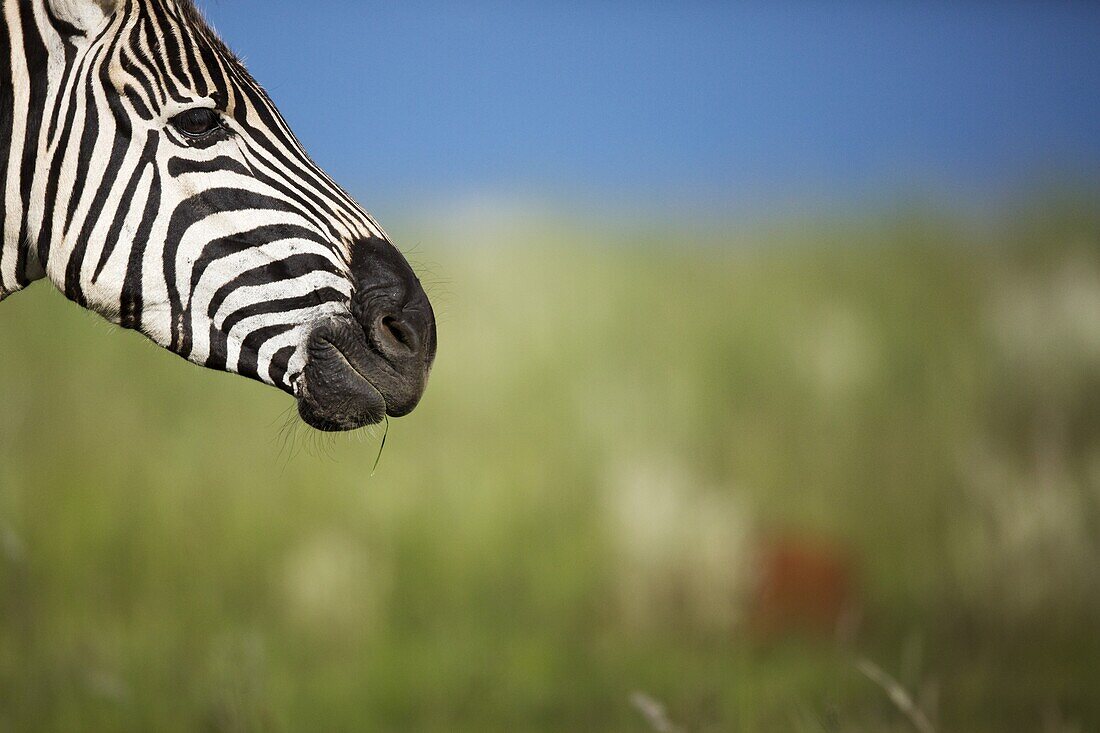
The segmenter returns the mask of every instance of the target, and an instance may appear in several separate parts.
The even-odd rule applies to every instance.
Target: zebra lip
[[[372,358],[366,344],[355,337],[355,330],[338,323],[324,323],[314,329],[307,342],[307,360],[298,396],[298,408],[301,418],[312,427],[324,431],[337,431],[350,430],[381,422],[387,411],[386,398],[367,375]]]

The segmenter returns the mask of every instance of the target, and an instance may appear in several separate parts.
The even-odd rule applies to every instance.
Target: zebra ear
[[[52,22],[56,29],[64,35],[86,35],[91,31],[98,27],[116,10],[119,0],[47,0],[46,6]]]

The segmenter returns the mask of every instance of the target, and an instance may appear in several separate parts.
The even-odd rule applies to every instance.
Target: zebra
[[[437,334],[433,309],[414,271],[373,217],[311,160],[264,90],[208,25],[191,0],[4,0],[0,55],[0,207],[0,300],[46,277],[69,299],[197,364],[259,380],[294,396],[302,420],[321,431],[350,430],[411,412],[423,394],[436,353]]]

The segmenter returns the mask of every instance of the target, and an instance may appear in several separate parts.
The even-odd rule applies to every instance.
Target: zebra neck
[[[52,110],[56,108],[68,50],[72,49],[51,22],[45,0],[1,0],[3,21],[0,31],[0,190],[0,227],[3,238],[0,250],[0,299],[45,276],[46,268],[39,254],[39,246],[50,209],[51,143],[57,129],[51,130]]]

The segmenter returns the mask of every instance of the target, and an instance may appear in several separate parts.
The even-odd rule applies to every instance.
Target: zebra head
[[[6,100],[1,83],[0,135],[11,126],[4,219],[5,251],[0,296],[44,275],[74,301],[200,365],[239,374],[279,387],[297,398],[300,416],[321,430],[352,429],[413,410],[422,395],[436,351],[434,311],[412,269],[371,216],[312,162],[265,92],[204,21],[190,0],[2,0],[6,27],[12,79]]]

